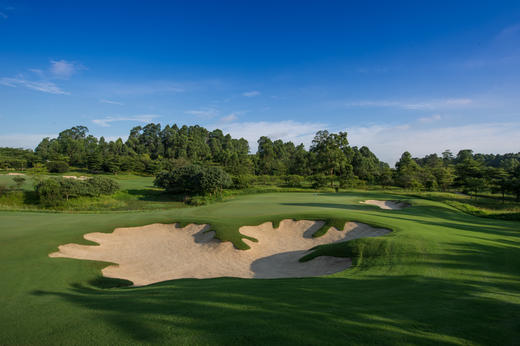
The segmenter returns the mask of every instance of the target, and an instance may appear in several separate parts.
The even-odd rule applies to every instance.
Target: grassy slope
[[[238,197],[234,200],[203,207],[162,211],[100,214],[67,214],[0,212],[0,344],[39,344],[88,343],[93,344],[158,343],[178,344],[187,343],[307,343],[439,343],[518,344],[520,340],[520,223],[479,218],[462,213],[441,203],[417,199],[411,201],[415,207],[399,211],[387,211],[357,203],[365,199],[395,199],[399,197],[374,193],[338,194],[279,193]],[[261,280],[234,279],[178,280],[140,288],[99,288],[110,281],[99,279],[100,263],[46,257],[61,243],[84,242],[82,234],[95,231],[110,232],[114,227],[141,225],[156,222],[190,221],[213,224],[221,238],[232,240],[240,245],[237,227],[286,217],[360,221],[393,229],[394,233],[385,237],[362,240],[359,245],[365,249],[363,258],[358,260],[358,267],[325,278]],[[352,247],[339,248],[320,250],[346,256]]]
[[[89,197],[83,197],[71,199],[57,209],[71,211],[101,211],[150,210],[185,207],[185,204],[178,200],[178,197],[165,194],[162,189],[158,189],[153,186],[154,177],[145,177],[129,174],[121,174],[117,175],[102,175],[118,181],[121,190],[110,196],[102,196],[93,198]],[[33,176],[26,175],[26,181],[22,186],[22,191],[17,191],[7,196],[0,196],[0,210],[41,210],[42,206],[38,204],[38,200],[33,188],[34,180]],[[0,184],[11,187],[15,186],[12,176],[0,175]],[[87,174],[78,172],[69,172],[61,174],[44,175],[45,178],[72,175],[80,176]]]

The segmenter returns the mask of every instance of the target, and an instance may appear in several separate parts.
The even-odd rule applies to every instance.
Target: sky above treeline
[[[466,148],[485,153],[520,152],[520,1],[212,1],[0,1],[0,146],[33,148],[45,136],[55,136],[62,130],[77,125],[88,126],[92,135],[126,139],[130,128],[148,123],[200,125],[210,129],[218,128],[249,141],[252,152],[256,152],[256,140],[262,135],[309,145],[317,130],[347,131],[351,145],[366,145],[383,160],[393,164],[406,149],[415,157],[450,149],[454,152]]]

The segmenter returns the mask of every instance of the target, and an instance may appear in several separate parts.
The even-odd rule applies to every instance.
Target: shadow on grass
[[[147,189],[131,189],[127,190],[128,194],[133,196],[137,196],[137,200],[156,202],[182,202],[184,197],[185,196],[179,195],[174,195],[161,190]]]
[[[39,204],[39,198],[37,193],[35,192],[37,191],[23,191],[23,203],[27,205],[35,205]]]
[[[364,280],[343,278],[325,278],[258,280],[236,279],[177,280],[140,288],[101,290],[77,284],[65,292],[53,292],[37,291],[32,293],[39,296],[52,295],[91,311],[97,312],[97,316],[135,342],[164,342],[175,343],[175,336],[188,343],[228,344],[233,343],[264,344],[321,344],[356,343],[360,344],[383,343],[387,344],[408,343],[414,344],[463,343],[512,344],[519,340],[518,320],[504,320],[518,315],[519,305],[481,296],[483,289],[476,283],[408,275],[395,277],[375,276],[364,277]],[[503,320],[502,329],[498,333],[493,321]],[[183,339],[187,334],[191,339]]]
[[[225,278],[198,280],[190,279],[170,281],[140,288],[119,288],[126,283],[97,278],[88,285],[76,284],[63,291],[33,291],[35,296],[53,296],[84,309],[90,319],[91,313],[126,337],[121,343],[136,342],[144,343],[257,344],[478,344],[514,345],[520,342],[520,280],[518,274],[520,266],[520,246],[514,239],[501,241],[500,236],[519,236],[518,223],[481,219],[438,206],[416,206],[409,209],[394,211],[379,210],[377,216],[416,223],[408,226],[442,226],[436,232],[459,230],[457,235],[468,240],[441,244],[446,248],[439,253],[422,253],[420,248],[394,246],[389,254],[372,260],[368,258],[353,276],[343,272],[344,277],[294,279],[254,280]],[[375,215],[371,207],[328,203],[291,203],[286,205],[322,207],[369,211]],[[368,275],[367,269],[386,271],[388,275]],[[102,341],[105,335],[97,335],[92,330],[93,342]],[[394,245],[400,240],[396,236]]]

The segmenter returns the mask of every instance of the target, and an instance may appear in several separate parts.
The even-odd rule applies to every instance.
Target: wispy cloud
[[[354,107],[363,107],[386,108],[391,107],[414,110],[420,110],[425,109],[427,110],[442,109],[464,107],[472,104],[474,100],[467,98],[449,98],[445,99],[440,99],[414,102],[412,101],[380,100],[365,100],[344,102],[342,105],[349,108]]]
[[[65,60],[51,60],[50,62],[51,66],[50,66],[49,70],[52,76],[52,77],[60,79],[67,79],[69,78],[80,69],[84,68],[83,66],[74,62],[69,62]]]
[[[33,149],[40,143],[43,138],[48,137],[54,138],[57,137],[57,134],[26,134],[19,133],[17,134],[0,134],[0,147],[7,147],[22,148]]]
[[[442,118],[443,117],[439,114],[435,114],[429,117],[422,117],[417,120],[422,123],[430,123],[441,120]]]
[[[200,108],[202,109],[190,110],[185,111],[186,114],[188,114],[196,116],[202,118],[207,118],[209,119],[214,117],[218,115],[219,113],[218,109],[212,108]]]
[[[166,81],[145,81],[147,82],[135,83],[115,83],[105,84],[101,85],[99,89],[101,89],[112,94],[121,95],[141,95],[164,94],[173,94],[183,92],[185,91],[185,87],[181,84],[176,82]]]
[[[102,127],[110,127],[113,122],[129,121],[134,122],[145,123],[149,123],[153,121],[153,119],[160,117],[159,115],[151,114],[142,114],[144,115],[128,116],[108,116],[100,119],[96,119],[92,120],[93,123]]]
[[[82,65],[61,60],[57,61],[51,59],[49,68],[45,70],[34,68],[28,69],[29,74],[19,74],[15,77],[0,77],[0,85],[11,87],[22,87],[47,93],[61,95],[69,95],[70,93],[62,89],[62,88],[55,84],[53,80],[58,79],[67,79],[80,69],[84,68]]]
[[[252,97],[259,96],[261,93],[259,91],[253,90],[255,91],[251,91],[243,92],[242,95],[246,97]]]
[[[124,103],[116,101],[109,100],[105,99],[102,99],[98,102],[102,103],[116,105],[122,105],[120,106],[124,105]]]
[[[11,87],[19,87],[17,86],[25,87],[29,89],[35,90],[47,93],[61,95],[69,95],[70,93],[63,90],[51,81],[44,81],[46,80],[38,81],[34,81],[28,80],[22,77],[10,78],[4,77],[0,79],[0,85]]]
[[[7,19],[8,17],[4,12],[0,12],[0,18]]]
[[[520,33],[520,23],[517,23],[506,27],[502,30],[500,32],[497,36],[498,39],[506,38],[507,37],[513,35],[517,33]]]
[[[237,120],[238,118],[238,117],[237,113],[230,113],[230,114],[221,118],[220,119],[221,122],[226,123],[232,122]]]
[[[362,74],[377,73],[382,73],[387,72],[391,69],[390,68],[381,66],[373,66],[371,67],[361,67],[357,69],[357,72]]]
[[[450,149],[455,153],[463,149],[472,149],[477,152],[488,153],[518,152],[518,144],[514,141],[505,141],[504,138],[520,138],[520,122],[513,123],[485,123],[454,126],[448,126],[421,128],[408,125],[376,125],[364,127],[352,127],[347,129],[350,145],[367,146],[383,161],[393,164],[398,160],[404,151],[409,151],[414,156],[422,156],[433,153],[440,153],[446,149]]]

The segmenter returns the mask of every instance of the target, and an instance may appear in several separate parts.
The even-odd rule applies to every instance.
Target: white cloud
[[[469,104],[473,102],[471,99],[465,98],[461,98],[457,99],[448,99],[444,102],[447,104],[461,105],[465,105]]]
[[[220,121],[225,123],[232,122],[238,119],[238,117],[237,113],[232,113],[228,115],[221,118]]]
[[[443,117],[439,114],[435,114],[429,117],[424,117],[417,119],[422,123],[429,123],[441,120],[442,118]]]
[[[350,108],[353,107],[378,107],[387,108],[391,107],[414,110],[422,110],[445,109],[458,108],[467,106],[473,103],[473,100],[468,98],[449,98],[445,99],[440,99],[415,102],[411,101],[387,100],[369,100],[351,101],[343,103],[343,106]]]
[[[81,66],[75,63],[64,60],[50,60],[51,65],[49,69],[53,77],[61,79],[67,79],[71,77]]]
[[[504,140],[504,138],[520,138],[520,123],[483,123],[477,124],[431,128],[417,128],[409,125],[405,126],[375,125],[366,127],[354,127],[347,129],[350,145],[367,146],[382,160],[391,164],[395,163],[404,151],[408,151],[414,156],[422,156],[433,153],[440,153],[446,149],[450,149],[455,153],[463,149],[472,149],[476,152],[489,153],[519,152],[519,146],[518,141],[510,140]]]
[[[497,38],[501,39],[517,33],[520,32],[520,23],[518,23],[513,25],[512,25],[505,28],[497,35]]]
[[[54,79],[67,79],[79,69],[84,68],[80,65],[62,60],[57,61],[51,60],[51,64],[48,70],[37,69],[33,68],[28,70],[33,73],[32,77],[37,77],[37,81],[32,78],[28,78],[21,74],[15,77],[4,77],[0,78],[0,85],[12,87],[22,86],[30,89],[53,94],[69,95],[70,93],[63,90],[52,81]]]
[[[373,100],[372,101],[368,100],[361,100],[359,101],[352,101],[346,102],[345,101],[344,106],[349,107],[395,107],[402,106],[400,102],[393,101]]]
[[[30,71],[37,75],[39,78],[44,79],[45,79],[45,74],[43,70],[39,69],[29,69],[29,71]]]
[[[253,91],[243,92],[242,95],[246,97],[250,97],[259,96],[260,94],[260,92],[255,90]]]
[[[219,113],[217,109],[213,108],[200,108],[202,109],[192,110],[188,110],[184,112],[187,114],[188,114],[203,118],[212,118],[218,115]]]
[[[34,81],[28,80],[22,77],[12,78],[2,77],[4,78],[0,78],[0,85],[11,87],[16,87],[20,86],[39,91],[54,94],[69,95],[70,93],[63,90],[52,82],[43,80],[41,81]]]
[[[256,152],[257,148],[257,140],[262,136],[267,136],[273,140],[280,139],[284,141],[291,141],[297,145],[303,143],[308,147],[312,141],[316,132],[325,128],[327,125],[320,123],[303,123],[290,120],[285,121],[273,122],[262,121],[260,122],[235,122],[224,125],[220,127],[225,133],[229,133],[236,138],[245,138],[249,143],[252,153]],[[211,126],[215,128],[219,126]]]
[[[180,83],[165,81],[146,81],[148,82],[126,84],[116,83],[104,84],[99,88],[106,92],[108,92],[119,95],[138,95],[161,94],[166,94],[179,93],[185,91],[185,89]]]
[[[160,117],[159,115],[149,114],[142,114],[144,115],[139,115],[126,117],[122,117],[118,116],[116,117],[108,116],[104,118],[100,119],[93,119],[92,122],[102,127],[108,127],[112,125],[110,124],[114,122],[127,121],[138,122],[143,123],[147,123],[151,122],[155,118]]]
[[[33,149],[40,143],[43,138],[48,137],[54,138],[57,137],[57,134],[0,134],[0,147],[9,147],[20,148]]]
[[[1,12],[0,13],[0,18],[7,19],[8,17],[5,13]]]
[[[117,105],[122,105],[120,106],[124,105],[124,103],[116,101],[109,100],[105,99],[101,99],[99,102],[108,104]]]

